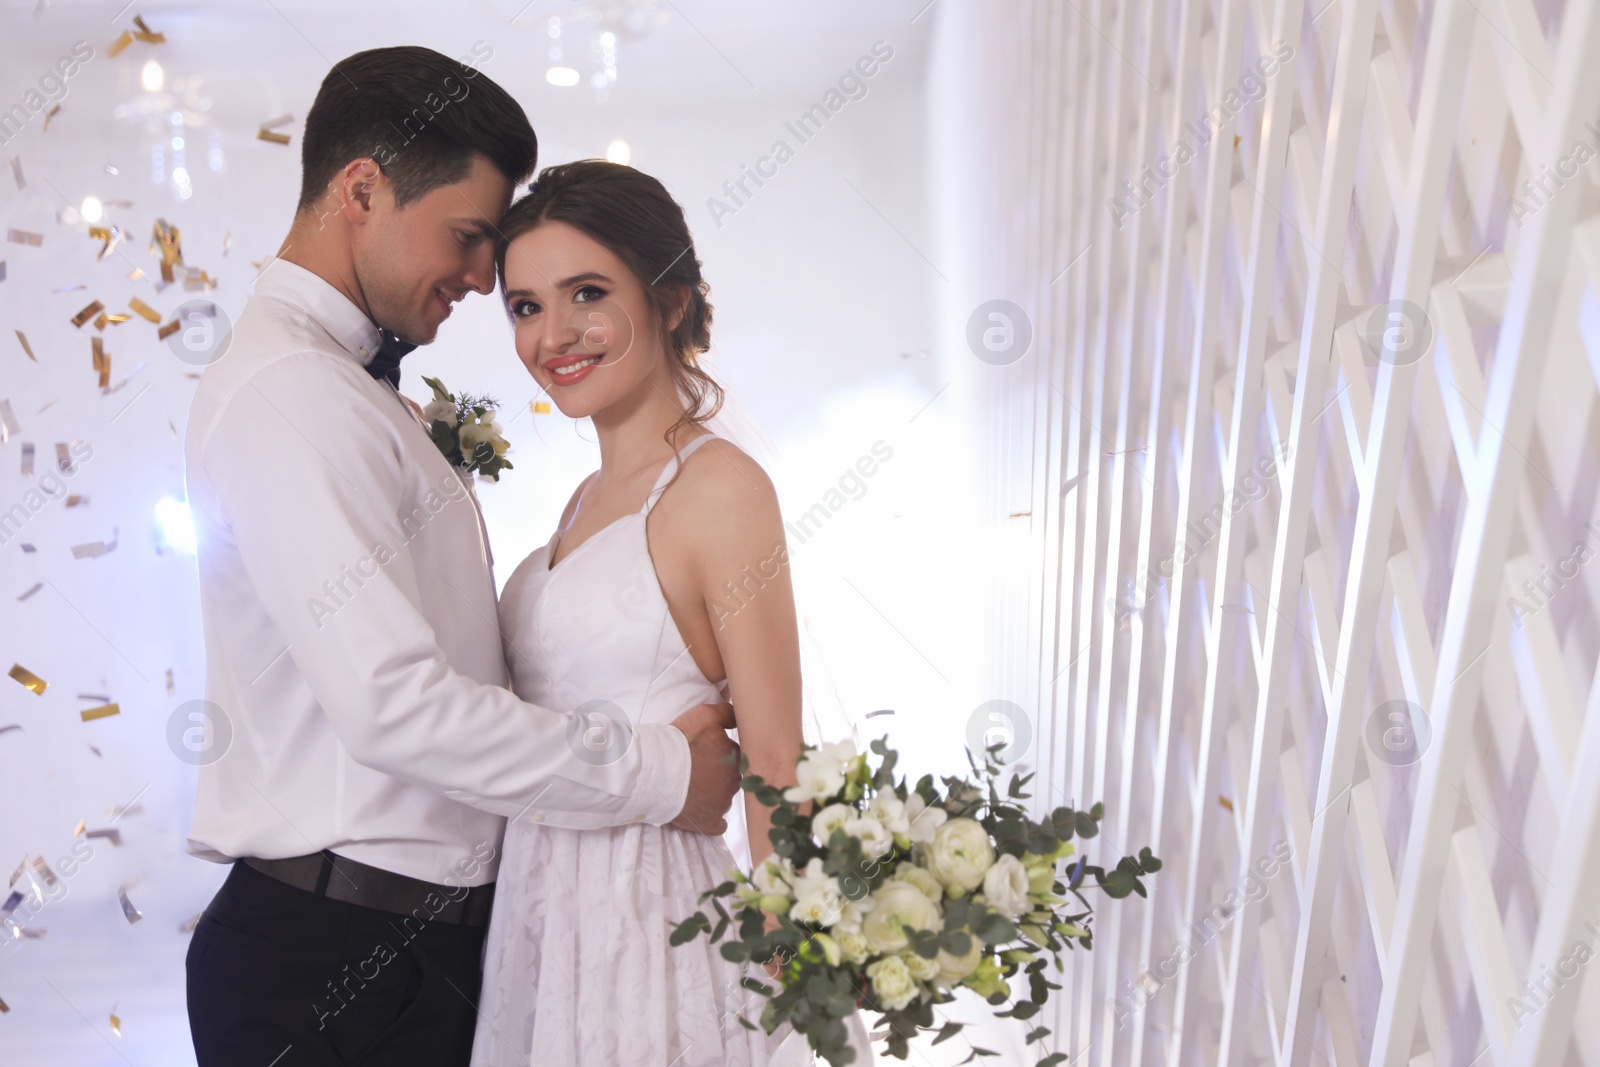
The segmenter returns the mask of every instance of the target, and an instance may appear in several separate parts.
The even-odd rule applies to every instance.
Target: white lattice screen
[[[1600,1064],[1600,982],[1587,975],[1600,951],[1600,460],[1600,164],[1600,10],[1579,0],[1146,0],[1021,0],[941,13],[981,54],[967,79],[984,100],[969,123],[988,183],[968,239],[973,299],[1007,297],[1029,318],[1032,347],[965,372],[985,434],[980,460],[1004,570],[993,604],[994,685],[1037,713],[1036,756],[1042,802],[1105,800],[1107,846],[1153,845],[1166,862],[1149,900],[1107,909],[1049,1024],[1073,1063]]]

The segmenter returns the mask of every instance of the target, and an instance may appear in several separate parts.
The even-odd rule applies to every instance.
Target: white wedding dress
[[[672,927],[699,909],[698,894],[726,879],[735,859],[725,839],[645,823],[583,832],[543,826],[523,816],[508,823],[486,949],[484,978],[472,1058],[472,1067],[799,1067],[815,1061],[804,1039],[785,1025],[769,1036],[759,1028],[764,998],[739,986],[743,974],[766,979],[765,970],[728,963],[704,934],[681,947],[668,944]],[[646,518],[679,462],[669,459],[642,509],[603,528],[548,568],[559,531],[518,566],[502,591],[500,622],[513,689],[522,699],[548,707],[623,715],[630,722],[669,722],[696,704],[725,701],[726,683],[714,684],[698,669],[668,611],[646,544]],[[704,435],[680,449],[685,458],[713,435]],[[753,1032],[739,1024],[740,1012],[758,1027]]]

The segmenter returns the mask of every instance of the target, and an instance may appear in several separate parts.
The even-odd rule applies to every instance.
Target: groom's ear
[[[387,185],[387,180],[376,162],[370,158],[360,158],[349,162],[337,173],[335,184],[343,214],[348,222],[359,225],[371,218],[378,203],[382,189]]]

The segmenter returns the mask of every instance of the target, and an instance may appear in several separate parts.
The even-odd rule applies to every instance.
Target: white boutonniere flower
[[[499,404],[492,397],[451,394],[437,378],[423,377],[434,393],[434,399],[422,409],[424,420],[428,422],[431,437],[444,456],[454,465],[496,481],[501,469],[513,469],[513,464],[503,458],[510,448],[494,415]]]

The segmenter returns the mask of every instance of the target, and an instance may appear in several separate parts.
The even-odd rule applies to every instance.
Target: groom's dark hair
[[[302,145],[302,186],[297,211],[311,208],[337,174],[353,159],[372,157],[393,186],[397,205],[402,207],[438,187],[465,178],[474,155],[482,155],[516,186],[524,184],[537,165],[537,138],[523,110],[504,89],[469,64],[424,47],[402,46],[363,51],[338,62],[324,79],[307,117]],[[481,62],[494,54],[487,45],[474,45],[474,60]]]

